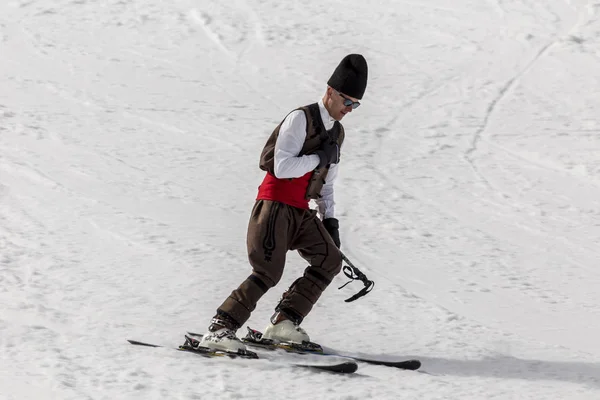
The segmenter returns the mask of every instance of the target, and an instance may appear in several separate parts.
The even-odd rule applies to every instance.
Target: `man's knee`
[[[341,253],[337,247],[328,255],[325,261],[324,269],[329,273],[332,278],[339,274],[342,268],[342,264],[343,260],[342,259]]]
[[[259,258],[259,260],[250,253],[249,260],[251,265],[253,269],[252,276],[256,277],[262,281],[270,288],[275,286],[279,282],[282,277],[284,268],[285,258],[283,262],[275,261],[266,261]]]

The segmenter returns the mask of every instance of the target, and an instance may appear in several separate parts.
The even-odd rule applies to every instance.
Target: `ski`
[[[180,351],[190,352],[206,358],[211,358],[226,357],[234,359],[238,358],[245,359],[264,359],[256,353],[248,350],[236,353],[232,352],[216,350],[212,350],[205,347],[198,346],[199,342],[197,339],[191,336],[199,336],[190,334],[190,336],[185,336],[186,340],[184,344],[173,349]],[[286,365],[294,367],[314,370],[345,374],[354,373],[358,368],[357,362],[351,361],[335,362],[330,364],[310,363],[288,363],[284,361]],[[128,339],[127,341],[132,345],[155,348],[165,348],[166,346]]]
[[[370,358],[326,351],[318,344],[311,342],[306,342],[302,344],[282,342],[275,342],[271,340],[263,338],[261,332],[248,327],[248,334],[241,340],[250,347],[271,350],[284,350],[291,353],[302,354],[312,354],[326,356],[338,356],[352,359],[359,362],[413,371],[418,370],[421,366],[421,361],[416,359],[398,360],[379,360],[374,358]],[[188,332],[190,336],[201,338],[203,335],[198,333]]]

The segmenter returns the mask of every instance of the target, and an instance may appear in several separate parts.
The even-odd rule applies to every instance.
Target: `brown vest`
[[[345,135],[343,127],[339,121],[335,121],[333,128],[327,131],[321,118],[318,103],[296,109],[304,111],[307,121],[307,127],[306,138],[302,148],[298,156],[314,154],[320,147],[322,142],[328,139],[336,140],[341,150]],[[269,138],[261,154],[259,165],[261,169],[274,175],[274,161],[275,145],[283,120],[275,129]],[[310,179],[306,193],[305,199],[316,199],[321,197],[320,193],[323,186],[329,169],[329,164],[326,167],[314,170]]]

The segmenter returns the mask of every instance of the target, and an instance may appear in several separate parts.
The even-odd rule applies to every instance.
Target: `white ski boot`
[[[263,339],[269,339],[278,342],[287,342],[301,344],[304,342],[310,342],[310,338],[304,329],[297,325],[283,314],[281,313],[277,313],[271,318],[271,322],[262,335]]]
[[[199,346],[208,348],[212,350],[218,350],[236,353],[240,352],[246,352],[247,350],[246,346],[236,335],[237,330],[227,321],[213,317],[207,333],[202,337]]]

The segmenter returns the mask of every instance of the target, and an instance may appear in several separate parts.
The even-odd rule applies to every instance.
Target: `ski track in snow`
[[[479,170],[476,163],[474,154],[477,152],[479,142],[483,140],[491,119],[499,103],[505,100],[513,87],[519,84],[520,78],[534,69],[536,63],[544,57],[550,50],[554,46],[560,41],[569,36],[578,29],[581,24],[581,19],[582,11],[577,10],[577,21],[563,33],[558,34],[556,39],[554,39],[549,43],[543,46],[525,66],[524,68],[511,78],[499,89],[498,94],[490,103],[483,118],[483,122],[481,127],[477,129],[474,135],[471,146],[465,151],[465,158],[482,181],[492,190],[496,190]],[[562,20],[557,16],[558,21]]]
[[[184,398],[188,399],[281,398],[382,399],[398,398],[447,399],[519,398],[528,399],[596,399],[600,392],[598,301],[599,184],[597,99],[593,90],[599,51],[598,3],[582,1],[517,2],[461,0],[452,4],[440,0],[377,4],[354,2],[309,3],[180,1],[164,2],[10,0],[0,6],[0,260],[0,388],[0,399]],[[338,60],[349,51],[366,54],[371,75],[363,106],[343,120],[348,133],[336,195],[344,253],[376,283],[374,292],[352,304],[342,301],[360,289],[358,282],[338,291],[347,278],[338,276],[304,323],[312,338],[335,350],[383,357],[421,358],[424,374],[362,364],[352,377],[280,367],[270,361],[206,360],[164,349],[139,349],[124,342],[128,338],[178,345],[185,330],[204,330],[218,303],[249,273],[244,245],[247,220],[262,173],[256,168],[261,148],[275,125],[294,107],[317,100]],[[291,253],[281,285],[267,293],[247,325],[263,329],[282,291],[301,273],[305,262]]]

